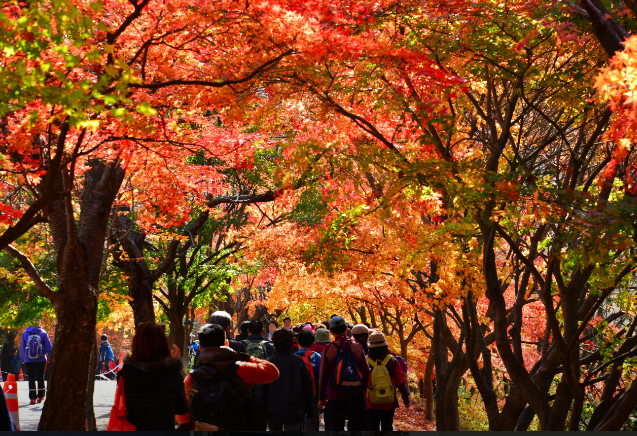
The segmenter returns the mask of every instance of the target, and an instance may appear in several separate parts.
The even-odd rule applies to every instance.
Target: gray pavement
[[[95,381],[94,403],[94,407],[98,430],[106,430],[114,400],[116,385],[116,381]],[[31,405],[29,403],[28,386],[28,382],[24,381],[18,383],[18,399],[19,407],[20,429],[23,431],[36,431],[38,426],[42,409],[44,403]]]

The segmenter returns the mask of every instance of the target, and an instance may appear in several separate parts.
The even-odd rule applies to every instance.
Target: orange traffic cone
[[[20,369],[20,371],[18,381],[24,381],[24,377],[22,369]]]
[[[7,381],[4,386],[3,390],[6,402],[14,425],[16,430],[20,430],[19,417],[17,384],[15,380],[15,374],[8,374]]]

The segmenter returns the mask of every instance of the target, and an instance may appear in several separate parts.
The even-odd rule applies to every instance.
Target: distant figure
[[[186,377],[185,384],[191,404],[191,409],[193,416],[196,421],[214,425],[228,431],[246,430],[247,422],[251,418],[246,411],[246,404],[250,395],[251,389],[254,385],[271,383],[278,378],[279,372],[274,364],[243,353],[238,353],[225,345],[225,331],[219,324],[206,324],[199,330],[200,355],[197,361],[197,368]]]
[[[27,328],[22,337],[20,348],[20,355],[26,367],[29,387],[29,392],[30,404],[41,403],[45,396],[46,391],[44,379],[44,373],[47,360],[52,348],[52,344],[46,331],[40,327],[41,319],[34,319],[34,325]],[[37,382],[37,391],[36,388],[36,380]]]
[[[288,330],[292,331],[291,322],[291,321],[290,317],[285,317],[284,320],[284,328],[286,328]]]
[[[241,342],[232,339],[231,334],[232,318],[228,312],[222,311],[215,311],[210,317],[208,322],[211,324],[216,324],[222,327],[226,333],[227,340],[228,342],[227,346],[228,346],[237,352],[243,352],[244,348]]]
[[[373,431],[393,431],[393,422],[395,410],[398,406],[397,388],[400,391],[405,407],[410,408],[409,392],[406,382],[406,376],[401,365],[398,360],[390,354],[384,334],[380,332],[373,332],[369,337],[369,354],[367,359],[372,369],[370,379],[370,386],[366,393],[366,405],[369,425]]]
[[[98,357],[98,361],[97,374],[102,374],[106,373],[106,377],[113,380],[113,375],[109,373],[110,369],[110,363],[114,357],[112,349],[108,341],[108,337],[104,333],[101,337],[102,342],[100,346]]]
[[[250,324],[250,320],[242,322],[239,328],[239,334],[235,336],[235,340],[238,341],[243,341],[249,336],[248,327]]]
[[[189,409],[185,393],[184,381],[182,377],[183,363],[180,358],[171,356],[169,346],[164,327],[156,323],[150,322],[145,322],[138,325],[132,343],[132,354],[125,356],[123,368],[117,374],[118,382],[123,378],[124,386],[125,402],[127,411],[126,419],[140,431],[162,431],[175,430],[175,416],[187,414]]]
[[[3,376],[6,382],[6,374],[13,374],[16,376],[16,380],[18,380],[19,375],[21,367],[21,362],[20,357],[16,348],[12,348],[11,353],[8,358],[6,364],[6,371],[3,371]]]
[[[269,324],[269,332],[267,338],[267,339],[271,341],[271,337],[274,332],[278,327],[278,323],[274,320],[271,320]]]
[[[305,328],[298,334],[298,339],[299,351],[296,352],[303,360],[306,366],[310,372],[313,384],[312,416],[304,420],[304,431],[319,431],[319,420],[318,397],[321,355],[317,352],[310,350],[310,348],[314,343],[315,339],[315,335],[311,328]]]
[[[276,330],[272,336],[276,354],[268,359],[272,363],[276,366],[280,373],[280,377],[275,381],[267,386],[268,396],[267,419],[269,431],[303,431],[304,418],[311,418],[313,413],[313,389],[311,375],[301,357],[292,353],[293,337],[292,333],[286,328],[281,328]]]
[[[355,341],[362,346],[364,350],[366,355],[368,354],[368,344],[369,330],[367,326],[363,324],[356,324],[352,329],[352,335]]]
[[[329,333],[325,328],[317,328],[315,334],[315,340],[314,344],[310,348],[310,350],[315,352],[322,353],[326,345],[330,343],[331,341]]]

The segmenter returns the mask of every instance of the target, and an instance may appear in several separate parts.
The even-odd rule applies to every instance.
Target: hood
[[[41,327],[37,326],[32,326],[27,328],[26,333],[30,334],[28,335],[35,334],[40,334],[44,332],[44,331]]]

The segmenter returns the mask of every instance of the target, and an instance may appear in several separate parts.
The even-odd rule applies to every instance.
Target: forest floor
[[[401,406],[395,411],[394,422],[395,431],[436,431],[436,426],[435,421],[429,421],[425,420],[425,403],[419,399],[413,399],[412,395],[412,403],[410,409],[406,409],[401,402]]]

